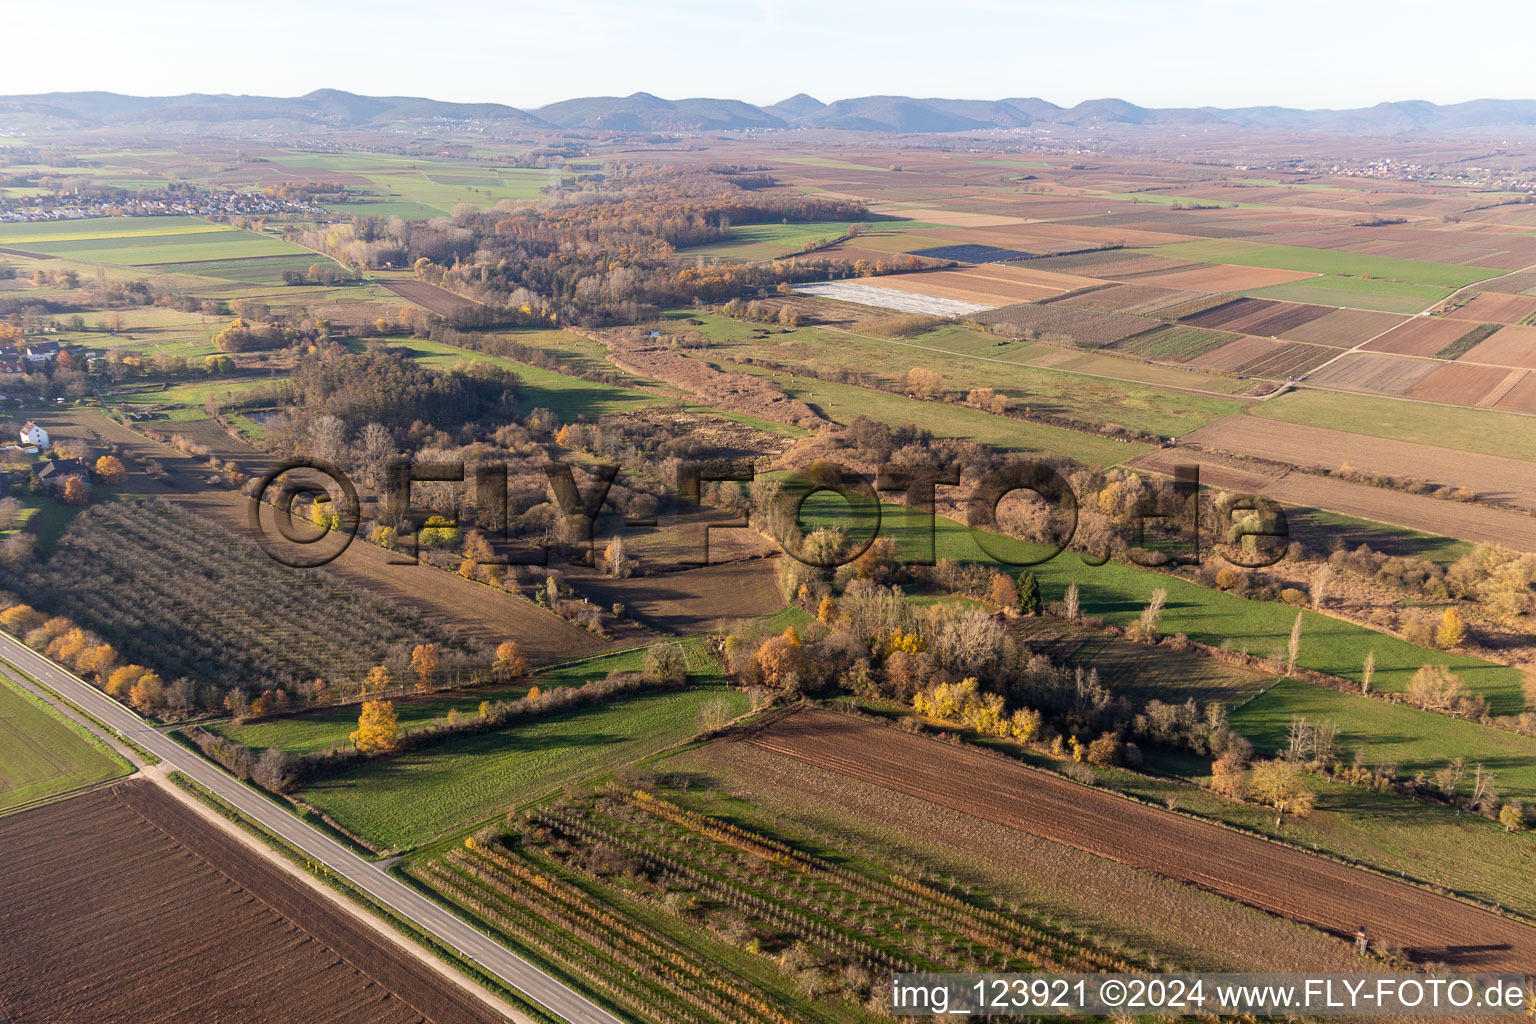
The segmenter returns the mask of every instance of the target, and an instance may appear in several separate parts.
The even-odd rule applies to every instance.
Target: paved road
[[[0,633],[0,657],[31,675],[160,758],[169,769],[179,770],[248,816],[414,924],[446,946],[454,948],[513,989],[571,1024],[623,1024],[620,1020],[391,876],[379,865],[363,859],[161,733],[130,710],[6,634]]]

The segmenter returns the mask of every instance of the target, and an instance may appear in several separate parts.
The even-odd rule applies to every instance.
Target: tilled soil
[[[1361,923],[1369,926],[1374,937],[1399,947],[1419,961],[1436,961],[1456,970],[1528,972],[1536,969],[1536,929],[1388,878],[1084,786],[979,751],[953,746],[831,712],[803,711],[779,719],[744,739],[754,746],[1135,867],[1337,935],[1350,935]]]
[[[0,860],[8,865],[0,889],[0,919],[5,920],[5,942],[0,944],[0,1016],[13,1021],[58,1024],[177,1024],[192,1021],[244,1024],[290,1021],[308,1024],[492,1024],[502,1017],[361,925],[149,783],[130,782],[0,820]]]

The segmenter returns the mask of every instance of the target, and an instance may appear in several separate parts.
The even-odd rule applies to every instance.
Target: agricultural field
[[[1237,340],[1239,336],[1231,333],[1170,324],[1116,343],[1112,346],[1115,350],[1145,357],[1150,359],[1181,363],[1194,361],[1198,357]]]
[[[1242,407],[1236,399],[1223,396],[1249,386],[1237,381],[1038,343],[1020,343],[970,330],[949,327],[903,339],[873,338],[833,329],[800,328],[771,344],[718,318],[704,318],[706,332],[718,344],[707,352],[723,352],[785,364],[833,366],[852,371],[883,370],[888,386],[900,387],[908,368],[925,368],[938,372],[946,389],[964,390],[988,386],[1028,409],[1067,415],[1095,425],[1116,425],[1171,437]],[[1004,438],[1042,425],[983,414],[985,420],[955,419],[959,422],[991,423],[988,432]],[[902,414],[906,418],[886,422],[918,421],[917,417],[964,417],[979,410],[951,408]],[[789,386],[833,395],[846,386],[819,380],[800,381],[797,377]],[[1071,447],[1091,446],[1105,439],[1061,434],[1052,428]],[[867,399],[884,403],[909,403],[903,396],[887,395]],[[950,431],[951,436],[982,436],[964,431]],[[739,372],[754,372],[754,367],[738,364]],[[850,421],[835,413],[838,422]]]
[[[892,288],[849,281],[832,281],[798,285],[795,290],[799,294],[812,295],[884,309],[923,314],[949,318],[980,312],[995,307],[996,303],[987,304],[933,296]]]
[[[851,226],[848,222],[792,222],[780,224],[754,224],[732,225],[728,239],[704,245],[688,247],[678,250],[677,255],[681,258],[702,257],[736,261],[766,261],[799,252],[809,245],[832,241],[846,234]]]
[[[431,641],[448,651],[470,656],[477,648],[426,619],[322,575],[287,569],[244,540],[218,530],[167,503],[119,503],[100,505],[79,515],[61,539],[51,559],[35,574],[11,584],[24,599],[40,610],[63,615],[107,638],[126,660],[155,668],[167,682],[188,675],[202,684],[292,686],[321,677],[336,680],[358,679],[395,648]],[[110,580],[131,588],[136,600],[123,603],[102,582]],[[312,627],[322,620],[328,624],[323,634]]]
[[[1181,438],[1182,443],[1276,462],[1332,471],[1348,466],[1356,470],[1404,479],[1416,479],[1443,486],[1468,487],[1484,501],[1498,501],[1536,509],[1536,476],[1518,459],[1479,453],[1458,452],[1442,447],[1381,438],[1371,439],[1347,431],[1292,423],[1283,432],[1276,429],[1273,421],[1254,415],[1236,415],[1215,422]]]
[[[1383,354],[1359,352],[1345,354],[1307,377],[1308,382],[1323,387],[1338,388],[1390,395],[1403,395],[1437,370],[1442,364],[1427,360],[1405,358]]]
[[[278,238],[219,224],[193,217],[156,217],[152,218],[109,218],[81,221],[0,224],[0,247],[73,260],[137,267],[194,264],[257,257],[308,255],[312,261],[319,258]]]
[[[412,877],[470,911],[483,925],[591,990],[630,1020],[656,1023],[681,1017],[710,1024],[876,1021],[870,1006],[891,970],[946,970],[980,962],[1006,970],[1119,970],[1134,965],[1136,954],[979,899],[971,903],[884,864],[818,857],[793,844],[688,810],[648,791],[616,789],[534,810],[511,824],[511,835],[480,837],[406,869]],[[790,959],[797,948],[807,951],[800,964]]]
[[[852,777],[841,765],[822,767],[734,739],[682,750],[655,765],[657,778],[673,782],[672,799],[772,836],[816,836],[813,851],[829,857],[850,849],[867,849],[889,863],[927,866],[931,877],[946,878],[1006,905],[1014,915],[1029,914],[1071,922],[1157,956],[1166,969],[1259,970],[1322,968],[1349,969],[1353,962],[1339,942],[1302,926],[1025,830],[934,798],[935,792],[912,795],[878,781]],[[1012,767],[987,760],[984,777]],[[691,783],[686,794],[676,793],[683,782]],[[955,773],[960,778],[972,772],[968,766]]]
[[[809,711],[783,717],[766,728],[749,732],[739,741],[777,755],[1050,839],[1170,878],[1194,882],[1210,893],[1335,934],[1346,932],[1359,920],[1377,920],[1390,941],[1424,959],[1453,946],[1478,948],[1458,963],[1483,969],[1515,969],[1536,950],[1536,929],[1399,882],[1103,792],[972,749],[941,743],[834,713]],[[1403,912],[1386,921],[1378,914],[1382,905],[1398,906]],[[988,780],[984,787],[972,783],[978,777]]]
[[[0,673],[0,815],[80,789],[126,775],[132,770],[129,765],[80,727],[64,718],[60,712]]]
[[[0,914],[6,922],[7,941],[0,949],[0,971],[8,980],[0,996],[0,1012],[15,1021],[44,1020],[66,1024],[129,1019],[150,1024],[227,1018],[246,1007],[259,1007],[263,1017],[331,1024],[355,1021],[361,1006],[377,1024],[493,1024],[502,1018],[473,996],[247,847],[148,782],[130,782],[0,819],[0,854],[7,866],[8,884],[0,889]]]
[[[1447,312],[1446,318],[1508,324],[1520,324],[1536,312],[1536,297],[1499,294],[1494,292],[1478,293],[1469,301]]]
[[[1045,602],[1059,600],[1070,583],[1079,583],[1082,613],[1101,617],[1111,624],[1124,625],[1137,617],[1157,587],[1168,591],[1163,631],[1167,635],[1183,633],[1198,641],[1266,657],[1284,648],[1298,613],[1294,607],[1273,602],[1251,601],[1155,572],[1115,562],[1096,567],[1087,567],[1077,555],[1063,554],[1030,568],[1039,580]],[[1443,652],[1428,652],[1382,632],[1309,611],[1301,611],[1303,630],[1298,665],[1345,678],[1358,679],[1367,653],[1374,652],[1376,661],[1375,690],[1401,693],[1412,674],[1428,662],[1445,665],[1463,676],[1471,689],[1487,696],[1495,714],[1515,714],[1526,706],[1520,670],[1470,657]],[[936,516],[933,526],[937,556],[993,565],[1001,564],[983,552],[962,523]],[[920,517],[903,506],[882,505],[881,536],[892,536],[903,549],[916,550],[926,526]],[[1011,570],[1050,555],[1049,550],[1027,542],[994,537],[990,543],[1016,563]],[[807,502],[807,523],[811,523],[812,505]]]
[[[1405,321],[1365,345],[1366,351],[1425,357],[1434,357],[1456,345],[1459,340],[1478,328],[1464,322],[1435,317],[1416,317]]]
[[[1327,424],[1329,428],[1350,433],[1503,457],[1528,462],[1536,462],[1536,420],[1489,411],[1398,402],[1386,399],[1301,390],[1254,407],[1253,414],[1268,419],[1297,424]]]
[[[1486,338],[1459,355],[1465,362],[1487,363],[1516,368],[1536,369],[1536,327],[1506,326],[1501,328],[1492,329],[1482,336]],[[1482,325],[1491,329],[1495,325]],[[1474,336],[1469,332],[1468,338]]]
[[[1173,477],[1181,466],[1200,465],[1202,483],[1238,494],[1260,495],[1287,505],[1397,526],[1423,534],[1499,545],[1521,551],[1536,550],[1536,517],[1498,507],[1490,503],[1453,501],[1289,469],[1289,465],[1266,465],[1243,458],[1183,447],[1158,449],[1127,464],[1132,468]],[[1331,536],[1318,538],[1324,550],[1331,549]]]
[[[1042,305],[1027,303],[1006,306],[972,317],[975,322],[1003,334],[1088,349],[1095,349],[1110,346],[1124,339],[1160,326],[1159,322],[1141,318],[1076,310],[1055,303]]]
[[[1029,618],[1016,631],[1032,650],[1048,654],[1054,663],[1096,671],[1111,692],[1128,697],[1139,707],[1154,699],[1176,704],[1192,698],[1202,706],[1212,701],[1238,705],[1262,692],[1273,679],[1266,673],[1225,663],[1204,655],[1133,643],[1057,619]]]
[[[1278,751],[1286,746],[1285,734],[1294,715],[1313,721],[1334,721],[1339,727],[1339,746],[1345,751],[1365,750],[1372,764],[1396,764],[1401,775],[1410,777],[1422,771],[1428,776],[1460,756],[1470,766],[1480,763],[1496,775],[1499,793],[1507,799],[1536,800],[1536,739],[1408,707],[1291,680],[1279,680],[1251,701],[1232,711],[1231,726],[1264,751]]]
[[[1404,323],[1404,317],[1369,310],[1337,309],[1325,315],[1279,333],[1282,339],[1345,348],[1353,348],[1389,330],[1395,331],[1396,326]],[[1371,348],[1381,347],[1372,342]]]
[[[1209,240],[1161,246],[1151,251],[1157,255],[1249,267],[1293,271],[1306,274],[1378,279],[1388,282],[1426,286],[1449,292],[1496,275],[1495,269],[1363,255],[1357,253],[1231,240]]]
[[[323,812],[348,831],[379,848],[406,850],[450,831],[491,818],[560,789],[603,774],[693,736],[703,728],[699,714],[708,705],[724,700],[731,718],[747,709],[746,697],[739,692],[714,686],[620,697],[607,704],[559,714],[499,731],[479,734],[410,752],[319,781],[295,794],[297,799]]]

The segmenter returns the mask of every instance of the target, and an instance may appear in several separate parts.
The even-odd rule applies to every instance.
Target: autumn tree
[[[942,379],[941,375],[936,371],[920,368],[911,368],[906,375],[906,389],[914,397],[921,399],[935,399],[941,397],[943,392]]]
[[[392,677],[387,665],[379,664],[371,668],[361,684],[360,695],[365,696],[384,694],[393,682]]]
[[[1012,579],[1004,573],[996,572],[992,577],[989,598],[991,602],[1006,611],[1018,611],[1020,604],[1020,597],[1019,590]]]
[[[428,643],[415,646],[412,652],[411,665],[418,677],[417,688],[418,692],[428,692],[431,688],[440,664],[440,656],[435,643]]]
[[[1436,633],[1436,645],[1442,649],[1449,650],[1460,646],[1467,641],[1467,629],[1459,609],[1451,605],[1445,609]]]
[[[506,640],[497,647],[495,660],[492,667],[493,674],[502,679],[515,679],[525,674],[527,670],[526,660],[516,640]]]
[[[397,714],[391,701],[370,700],[362,705],[357,730],[350,734],[350,740],[356,749],[366,754],[391,753],[398,748],[401,736]]]
[[[1315,794],[1306,781],[1301,767],[1294,763],[1277,758],[1259,763],[1251,770],[1248,781],[1248,792],[1253,798],[1277,810],[1276,827],[1280,825],[1284,814],[1288,811],[1300,817],[1310,812],[1315,802]]]
[[[109,696],[120,699],[127,696],[134,685],[148,670],[140,665],[131,664],[118,667],[109,676],[104,687]]]
[[[90,488],[83,478],[78,476],[72,476],[66,480],[62,494],[62,499],[66,504],[81,506],[88,504],[90,497]]]
[[[1516,801],[1512,801],[1504,804],[1499,813],[1499,821],[1508,832],[1523,831],[1526,825],[1525,813],[1522,804]]]
[[[606,546],[604,552],[604,561],[608,574],[616,578],[627,578],[633,571],[633,565],[628,555],[622,538],[615,536]]]
[[[161,677],[155,672],[145,671],[134,683],[129,690],[129,700],[134,708],[142,712],[150,711],[163,703],[164,686]]]
[[[104,455],[97,459],[94,467],[96,475],[107,483],[113,485],[119,485],[126,481],[127,477],[126,469],[120,459],[112,455]]]

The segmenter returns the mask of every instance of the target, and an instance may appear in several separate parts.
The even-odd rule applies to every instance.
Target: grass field
[[[160,407],[166,419],[173,422],[208,418],[203,402],[210,396],[220,402],[239,400],[252,392],[271,390],[275,382],[270,378],[219,378],[199,379],[194,377],[189,380],[171,385],[161,390],[131,385],[104,389],[104,393],[111,404],[129,408]]]
[[[1365,255],[1349,252],[1228,240],[1206,240],[1158,246],[1147,251],[1160,255],[1210,262],[1361,278],[1368,277],[1405,284],[1430,286],[1444,290],[1453,290],[1499,274],[1494,269]]]
[[[1443,300],[1450,294],[1450,290],[1431,286],[1346,276],[1326,275],[1321,277],[1262,288],[1243,291],[1236,293],[1252,297],[1400,313],[1418,313]]]
[[[1315,509],[1287,509],[1290,535],[1325,548],[1336,544],[1352,550],[1364,543],[1374,550],[1391,555],[1414,555],[1448,566],[1472,550],[1474,545],[1465,541]]]
[[[942,437],[970,438],[1008,452],[1033,452],[1067,456],[1095,468],[1115,465],[1150,450],[1148,445],[1118,442],[1086,433],[992,415],[979,410],[941,403],[923,401],[883,391],[829,382],[736,364],[726,364],[729,370],[767,377],[777,382],[787,395],[798,398],[836,422],[848,424],[861,415],[893,425],[911,424]]]
[[[536,408],[548,408],[563,422],[630,410],[659,402],[658,397],[635,389],[616,387],[536,367],[508,358],[476,352],[422,339],[391,339],[391,345],[408,349],[420,363],[438,370],[447,370],[460,363],[479,362],[491,364],[515,372],[523,381],[517,411],[522,415]],[[546,334],[557,334],[561,332],[540,332]]]
[[[106,218],[78,221],[0,224],[0,245],[73,259],[135,267],[160,264],[204,262],[237,258],[307,254],[304,250],[278,238],[213,223],[194,217],[156,217],[148,218]]]
[[[730,238],[723,241],[678,250],[678,257],[706,256],[730,260],[758,261],[769,260],[798,252],[809,243],[836,239],[847,232],[850,223],[844,221],[826,222],[801,222],[777,224],[752,224],[731,227]]]
[[[705,314],[703,331],[715,344],[711,352],[767,359],[787,365],[830,366],[854,371],[879,373],[889,384],[899,385],[909,368],[924,368],[939,372],[947,389],[961,391],[988,386],[1037,412],[1069,415],[1093,424],[1111,424],[1174,437],[1243,407],[1236,400],[1167,390],[1168,386],[1224,388],[1238,386],[1234,381],[1040,344],[1019,343],[997,346],[995,338],[961,327],[948,327],[897,342],[818,328],[801,328],[786,334],[754,339],[751,325]],[[817,393],[839,386],[808,379],[802,385]],[[1098,372],[1128,377],[1155,378],[1155,382],[1087,376]],[[934,427],[935,433],[982,438],[977,434]],[[1030,362],[1049,362],[1078,372],[1065,372]],[[1018,421],[1001,420],[1010,431]],[[979,412],[984,421],[999,419]],[[899,422],[914,421],[911,413]],[[1122,453],[1114,461],[1132,456]]]
[[[1457,757],[1465,758],[1469,769],[1478,762],[1496,775],[1500,795],[1529,802],[1536,800],[1536,739],[1354,694],[1348,694],[1292,680],[1282,680],[1231,714],[1231,726],[1264,751],[1282,750],[1286,745],[1286,733],[1293,715],[1313,720],[1331,720],[1340,726],[1339,747],[1347,753],[1346,764],[1356,749],[1365,749],[1369,764],[1397,764],[1400,775],[1411,776],[1420,769],[1431,774]]]
[[[1324,424],[1337,430],[1536,462],[1536,418],[1490,411],[1303,389],[1255,406],[1251,414],[1273,420],[1310,425]]]
[[[603,678],[610,671],[639,671],[644,656],[642,651],[629,651],[594,659],[584,659],[552,667],[513,684],[395,699],[398,720],[405,730],[445,716],[454,708],[464,715],[477,714],[479,702],[521,698],[533,684],[545,689],[561,686],[578,686],[590,680]],[[222,722],[208,726],[209,730],[256,749],[275,746],[291,753],[322,751],[336,744],[348,745],[350,733],[356,729],[359,709],[355,703],[305,713],[242,724]]]
[[[1209,766],[1199,758],[1169,755],[1154,748],[1147,751],[1146,766],[1159,776],[1142,775],[1120,770],[1097,770],[1101,783],[1160,805],[1170,801],[1182,810],[1315,849],[1394,874],[1500,904],[1536,918],[1536,891],[1528,884],[1531,871],[1536,870],[1536,842],[1529,835],[1511,834],[1494,822],[1433,803],[1408,804],[1402,796],[1320,779],[1311,780],[1318,799],[1315,810],[1304,818],[1288,815],[1277,829],[1272,810],[1251,804],[1232,803],[1211,793],[1162,776],[1179,776],[1198,781],[1208,780]],[[1385,760],[1369,745],[1368,756],[1372,764]]]
[[[206,262],[174,265],[163,268],[177,273],[230,281],[274,285],[282,285],[284,272],[306,273],[311,265],[318,263],[330,264],[329,260],[312,253],[249,259],[216,260]]]
[[[84,730],[65,719],[39,699],[0,676],[0,814],[22,806],[131,773],[131,767],[118,756],[109,753]]]
[[[1047,602],[1060,599],[1069,583],[1078,582],[1083,612],[1123,626],[1137,617],[1157,587],[1167,588],[1168,598],[1161,631],[1167,635],[1183,633],[1196,640],[1265,656],[1284,651],[1298,609],[1274,602],[1251,601],[1148,570],[1114,562],[1097,567],[1086,566],[1077,555],[1063,554],[1033,568]],[[1469,687],[1487,697],[1495,714],[1515,714],[1527,705],[1520,670],[1473,658],[1423,649],[1365,627],[1304,610],[1299,665],[1345,678],[1358,679],[1367,653],[1375,652],[1377,668],[1374,685],[1377,690],[1400,693],[1418,668],[1430,663],[1446,665],[1465,677]],[[998,565],[978,545],[964,525],[938,516],[933,522],[936,555]],[[881,535],[895,537],[905,550],[914,551],[925,527],[924,519],[902,506],[882,505]],[[1033,544],[992,536],[988,543],[1016,562],[1044,557],[1049,552]],[[829,522],[844,505],[836,496],[816,496],[806,503],[805,523]]]
[[[735,715],[747,709],[742,693],[714,686],[695,689],[632,696],[496,732],[469,737],[369,765],[313,785],[298,795],[351,831],[380,846],[403,849],[418,845],[444,832],[491,817],[557,789],[603,773],[692,736],[700,729],[699,714],[704,705],[724,699]]]

